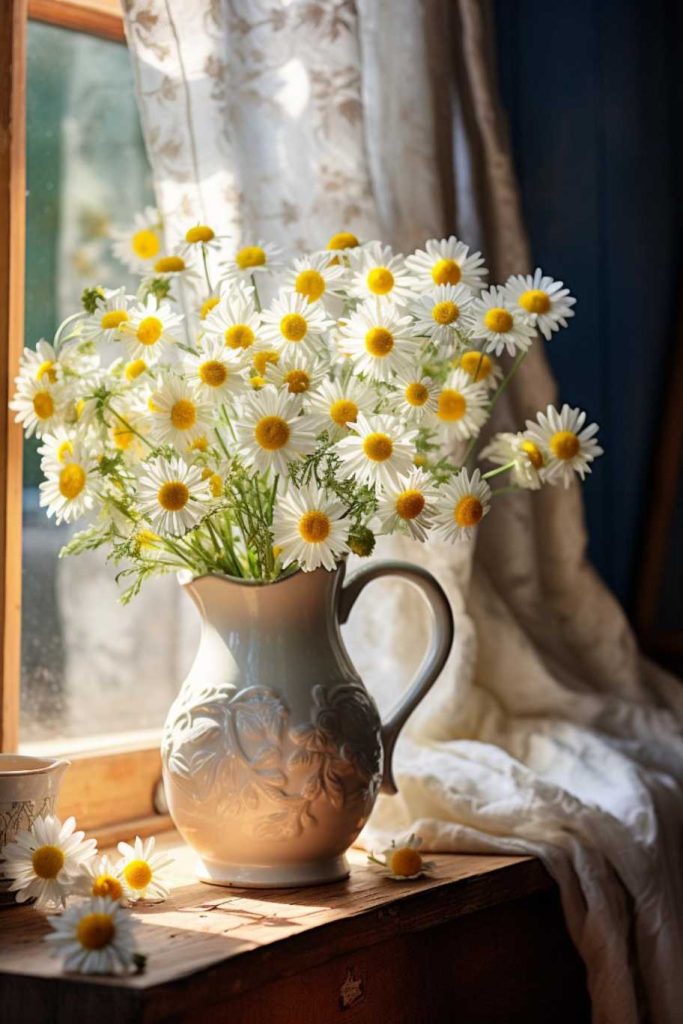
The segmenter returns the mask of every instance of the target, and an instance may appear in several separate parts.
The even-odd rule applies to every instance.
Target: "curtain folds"
[[[579,490],[513,494],[483,522],[476,550],[391,539],[379,551],[421,562],[441,580],[455,609],[457,640],[448,666],[408,725],[396,751],[397,798],[381,797],[364,838],[369,845],[414,829],[433,850],[528,852],[539,856],[559,883],[569,931],[587,966],[596,1024],[677,1023],[683,1006],[680,866],[683,817],[683,692],[676,682],[641,659],[622,611],[584,559],[585,538]],[[531,267],[495,78],[491,11],[481,0],[124,0],[127,31],[158,199],[172,239],[187,218],[203,219],[244,241],[265,238],[291,249],[320,247],[335,230],[351,229],[364,238],[381,237],[403,251],[453,232],[484,251],[494,281]],[[346,636],[355,660],[382,707],[389,707],[408,680],[429,625],[418,597],[379,583],[368,601],[359,601]],[[539,344],[497,406],[494,429],[514,429],[555,397],[555,386]]]

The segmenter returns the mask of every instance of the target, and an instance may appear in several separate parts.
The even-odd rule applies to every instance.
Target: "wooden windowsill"
[[[42,914],[28,907],[0,909],[0,1002],[9,1021],[21,1022],[97,1020],[98,1024],[163,1021],[229,1021],[233,1024],[328,1024],[337,1020],[416,1023],[427,1017],[410,1008],[416,998],[431,1001],[433,1024],[453,1017],[439,1016],[438,1007],[457,981],[460,1004],[484,1007],[475,1017],[458,1012],[458,1022],[567,1020],[575,1024],[587,1019],[582,967],[564,931],[556,887],[538,860],[526,857],[438,855],[432,875],[416,882],[395,883],[371,869],[363,852],[351,850],[352,874],[347,882],[290,890],[248,890],[204,885],[193,880],[191,852],[172,834],[159,841],[177,857],[172,892],[168,902],[138,908],[140,950],[149,957],[145,974],[121,978],[63,975],[43,938],[49,928]],[[486,1016],[485,1010],[496,991],[494,1013],[507,984],[503,978],[509,958],[512,995],[505,996],[503,1016]],[[475,956],[463,975],[462,955]],[[530,982],[535,994],[531,1002],[522,987]],[[539,978],[528,978],[532,964],[538,964]],[[474,980],[479,995],[466,992]],[[514,1011],[514,999],[520,999],[520,1017]],[[490,980],[484,973],[485,961],[490,960]],[[428,983],[429,995],[418,996]]]

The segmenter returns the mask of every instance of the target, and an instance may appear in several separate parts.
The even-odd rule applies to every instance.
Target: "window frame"
[[[7,407],[23,348],[26,209],[26,48],[28,19],[39,21],[123,43],[125,38],[119,0],[8,0],[0,5],[0,407],[4,410],[0,417],[0,643],[0,751],[11,752],[18,750],[21,671],[21,616],[23,445],[22,430]],[[50,755],[67,758],[72,764],[64,777],[58,811],[62,816],[75,815],[79,825],[106,843],[131,834],[149,835],[173,826],[166,812],[161,784],[161,760],[159,747],[124,745],[74,753],[67,742],[50,748]]]

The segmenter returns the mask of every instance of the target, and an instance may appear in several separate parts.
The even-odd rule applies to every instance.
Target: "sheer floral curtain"
[[[633,1024],[647,1012],[656,1024],[673,1024],[681,1009],[680,840],[683,821],[683,693],[677,683],[641,659],[622,613],[584,559],[584,530],[579,491],[513,495],[483,523],[474,560],[469,549],[430,544],[426,551],[395,539],[382,550],[427,564],[447,588],[456,614],[457,640],[449,665],[399,743],[396,769],[401,795],[381,799],[365,838],[369,844],[414,828],[434,850],[531,852],[539,856],[560,884],[569,930],[587,965],[596,1022]],[[402,251],[453,231],[486,253],[494,281],[530,265],[502,116],[496,97],[490,11],[482,0],[143,0],[125,0],[127,29],[158,198],[171,232],[185,217],[205,220],[243,242],[265,237],[289,248],[318,248],[339,229],[386,239]],[[349,643],[360,669],[383,707],[395,700],[429,625],[417,600],[380,583],[350,623]],[[541,347],[537,347],[496,410],[496,427],[517,425],[556,395]]]

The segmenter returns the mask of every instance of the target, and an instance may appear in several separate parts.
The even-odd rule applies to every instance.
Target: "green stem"
[[[257,311],[261,312],[262,308],[258,292],[255,275],[251,273],[250,277],[254,290],[254,298]]]
[[[513,468],[514,468],[515,464],[514,460],[482,475],[482,479],[487,480],[500,474],[508,471]]]
[[[209,297],[213,294],[213,290],[208,270],[207,253],[207,247],[203,242],[201,246],[202,252],[202,257],[203,267],[209,293]]]

